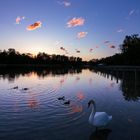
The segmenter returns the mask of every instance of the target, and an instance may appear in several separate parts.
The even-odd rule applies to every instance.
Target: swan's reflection
[[[112,131],[111,129],[97,129],[99,130],[95,130],[90,136],[89,140],[107,140],[109,135]]]

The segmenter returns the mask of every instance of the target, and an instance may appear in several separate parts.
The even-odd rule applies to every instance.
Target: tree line
[[[138,34],[133,34],[135,35],[126,36],[123,42],[119,47],[120,49],[120,53],[115,54],[115,55],[104,58],[91,60],[89,63],[93,65],[93,64],[96,65],[100,65],[98,64],[103,65],[140,65],[140,38]]]
[[[74,56],[69,57],[64,55],[54,55],[56,54],[50,55],[44,52],[39,52],[37,55],[33,56],[32,54],[28,53],[22,53],[22,54],[15,50],[16,49],[10,48],[7,50],[0,51],[0,64],[8,64],[6,65],[15,64],[19,65],[22,64],[33,64],[50,65],[59,64],[74,65],[78,65],[82,64],[82,58],[78,57],[72,57]]]
[[[120,53],[115,54],[115,55],[104,58],[98,59],[93,59],[89,61],[82,61],[82,58],[73,56],[69,57],[64,55],[54,55],[56,54],[50,55],[44,52],[39,52],[37,55],[33,56],[32,54],[28,53],[20,53],[14,49],[12,48],[7,49],[9,50],[0,50],[0,64],[8,64],[6,65],[15,64],[19,65],[22,64],[31,64],[50,65],[69,65],[67,66],[74,65],[80,65],[84,64],[93,65],[100,65],[98,64],[107,65],[140,65],[140,37],[136,34],[130,36],[126,36],[123,42],[120,46]]]

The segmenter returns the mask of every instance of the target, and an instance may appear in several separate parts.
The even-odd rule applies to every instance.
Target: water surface
[[[24,70],[20,69],[0,70],[0,139],[3,140],[77,140],[93,140],[97,139],[106,140],[127,140],[129,139],[140,140],[140,99],[139,101],[140,93],[140,72],[112,71],[101,71],[85,69],[57,69],[42,69]],[[98,131],[98,133],[95,132],[95,127],[89,124],[88,120],[91,110],[87,108],[88,101],[92,99],[96,100],[97,111],[104,111],[113,116],[112,121],[103,129]],[[56,99],[65,95],[66,100],[70,100],[70,105],[64,105],[64,101]],[[27,91],[23,89],[27,87]]]

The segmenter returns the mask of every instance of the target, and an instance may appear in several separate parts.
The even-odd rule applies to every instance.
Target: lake
[[[140,71],[109,71],[93,69],[71,68],[72,69],[64,68],[66,69],[52,68],[29,69],[15,68],[8,69],[0,69],[0,140],[140,140]],[[113,117],[111,122],[105,127],[100,129],[96,132],[95,127],[89,124],[88,119],[92,108],[88,108],[88,101],[94,99],[96,106],[96,111],[106,112]],[[65,96],[65,100],[58,100],[58,98],[64,96]],[[70,100],[70,104],[64,104],[66,100]]]

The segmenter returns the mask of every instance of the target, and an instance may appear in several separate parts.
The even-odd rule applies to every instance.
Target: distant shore
[[[77,69],[82,68],[84,68],[84,65],[82,64],[79,65],[77,64],[70,65],[66,64],[0,64],[0,68],[3,69],[3,68],[6,69],[10,68],[9,69],[11,68],[14,69],[18,68],[21,69],[21,68],[28,69],[36,69],[40,68],[43,69],[47,68],[56,69],[65,69],[66,68],[71,69],[75,68],[73,69],[77,68],[75,69],[79,68]]]
[[[107,66],[105,65],[99,66],[85,65],[86,64],[80,65],[73,65],[59,64],[0,64],[0,67],[65,67],[63,66],[69,67],[78,66],[76,67],[81,66],[83,66],[85,68],[93,68],[108,69],[140,69],[140,66],[130,66],[126,65],[128,66],[122,65],[111,65]]]
[[[114,70],[119,71],[136,71],[134,70],[140,71],[140,66],[132,66],[118,65],[111,65],[113,66],[110,65],[108,66],[94,66],[93,69],[102,70],[100,69],[109,70],[116,71]]]

